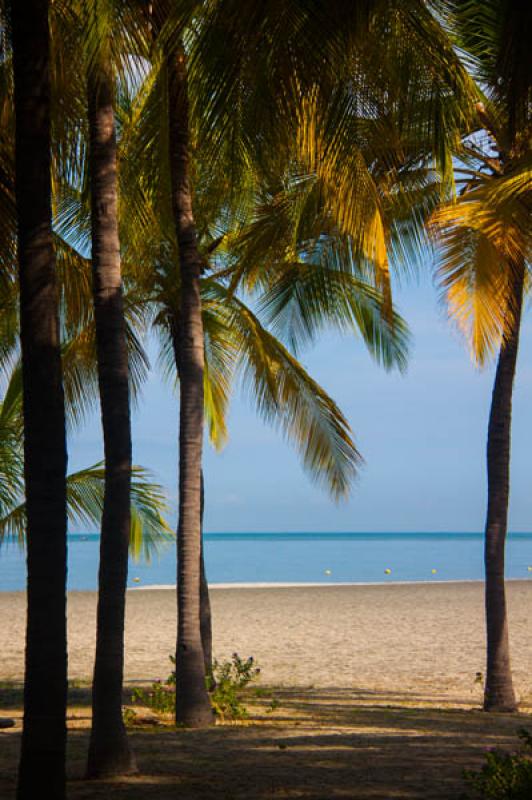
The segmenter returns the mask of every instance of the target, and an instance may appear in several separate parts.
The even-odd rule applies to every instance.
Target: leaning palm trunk
[[[116,147],[112,76],[109,69],[103,68],[90,75],[88,82],[88,99],[90,142],[90,175],[91,195],[93,290],[97,348],[98,372],[105,459],[105,488],[101,530],[96,652],[93,683],[92,724],[87,770],[88,777],[108,776],[135,771],[135,763],[130,750],[122,715],[125,604],[127,577],[130,522],[131,442],[128,378],[128,358],[122,294],[118,228]]]
[[[485,559],[486,581],[485,594],[487,641],[487,668],[484,701],[484,710],[489,711],[515,711],[517,707],[512,681],[506,604],[504,571],[509,489],[512,394],[518,348],[523,297],[524,273],[524,263],[520,262],[515,268],[513,279],[513,301],[511,309],[511,322],[501,347],[497,366],[489,421],[487,451],[488,489],[488,506],[485,536]]]
[[[180,386],[178,569],[178,633],[176,655],[176,722],[202,728],[213,723],[213,717],[205,683],[205,668],[200,623],[201,501],[201,471],[204,413],[204,345],[200,289],[202,259],[198,249],[189,175],[189,121],[185,54],[182,48],[167,54],[169,151],[173,210],[179,254],[181,286],[181,306],[177,339]]]
[[[57,293],[51,219],[50,135],[50,90],[48,1],[30,0],[26,3],[12,3],[16,128],[16,200],[18,220],[18,245],[23,386],[25,485],[27,508],[27,590],[28,604],[26,638],[23,735],[17,794],[18,800],[31,800],[41,795],[44,786],[51,800],[62,800],[65,796],[66,707],[67,689],[66,606],[66,465],[65,418],[61,371]]]

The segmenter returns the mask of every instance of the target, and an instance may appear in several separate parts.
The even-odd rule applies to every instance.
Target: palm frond
[[[154,482],[149,470],[135,465],[132,472],[131,504],[130,554],[136,561],[143,557],[148,561],[163,546],[174,539],[174,535],[164,515],[169,509],[162,487]],[[105,482],[105,472],[102,462],[67,475],[67,509],[69,524],[73,524],[99,527],[103,506]],[[5,539],[16,539],[21,547],[25,545],[26,525],[26,510],[25,503],[21,502],[6,511],[0,499],[0,507],[3,513],[0,519],[0,543]]]
[[[430,224],[442,251],[437,273],[437,278],[451,316],[468,341],[474,358],[481,364],[497,351],[512,318],[511,295],[512,265],[528,259],[530,252],[530,239],[529,214],[526,203],[522,203],[521,180],[511,176],[507,178],[485,177],[471,190],[462,195],[457,202],[442,207],[434,213]],[[511,186],[517,187],[517,191],[512,193]]]
[[[325,244],[321,256],[321,263],[293,262],[280,272],[279,277],[260,298],[259,309],[273,333],[288,343],[292,351],[297,352],[303,347],[315,341],[318,335],[326,328],[336,329],[343,333],[353,333],[361,336],[371,355],[387,369],[398,367],[401,371],[406,368],[408,344],[408,330],[405,322],[395,310],[389,311],[385,299],[380,291],[347,269],[342,269],[344,262],[344,254]]]
[[[278,427],[299,452],[305,468],[315,481],[326,486],[335,498],[345,496],[361,462],[361,457],[352,441],[349,424],[335,403],[327,394],[306,372],[302,366],[277,339],[266,330],[248,307],[222,287],[211,285],[214,294],[225,298],[226,308],[231,318],[231,327],[240,353],[239,366],[244,383],[251,395],[260,416],[274,427]]]

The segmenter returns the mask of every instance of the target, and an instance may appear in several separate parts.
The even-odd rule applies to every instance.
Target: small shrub
[[[241,692],[247,685],[258,677],[260,670],[255,664],[253,657],[244,660],[235,652],[231,660],[221,663],[214,660],[212,672],[206,680],[212,706],[217,716],[223,719],[244,719],[247,715],[247,711],[240,698]],[[169,657],[174,669],[164,682],[158,681],[154,682],[149,689],[137,688],[133,690],[132,701],[148,708],[159,714],[173,714],[175,709],[175,686],[176,682],[175,663],[175,657],[171,655]]]
[[[465,771],[464,776],[474,795],[463,795],[464,800],[475,798],[475,800],[530,800],[532,796],[532,734],[523,729],[517,732],[524,745],[518,752],[510,753],[495,749],[487,753],[486,762],[479,772]]]
[[[237,653],[233,653],[231,661],[220,663],[214,659],[212,673],[207,679],[207,687],[210,693],[211,702],[216,715],[223,719],[243,719],[247,717],[247,711],[240,698],[240,694],[245,687],[259,676],[260,670],[255,664],[253,657],[243,660]]]
[[[175,687],[165,682],[155,681],[149,689],[137,688],[133,690],[132,697],[133,702],[149,708],[155,712],[161,714],[169,714],[173,713],[175,706]]]
[[[132,701],[149,708],[153,711],[159,714],[173,714],[175,709],[175,656],[169,654],[169,659],[174,668],[165,681],[156,681],[152,683],[150,689],[137,688],[133,690],[132,697]]]

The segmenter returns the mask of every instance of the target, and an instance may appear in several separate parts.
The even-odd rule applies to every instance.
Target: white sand
[[[262,669],[262,683],[296,686],[337,687],[403,693],[424,697],[475,702],[480,697],[480,687],[475,682],[475,673],[484,671],[484,650],[483,585],[479,583],[413,584],[267,588],[212,588],[215,656],[225,658],[237,651],[243,657],[253,655]],[[127,592],[126,680],[145,681],[166,677],[169,671],[168,654],[174,650],[176,631],[175,592],[169,588]],[[510,581],[508,587],[512,663],[517,691],[522,698],[532,703],[532,581]],[[90,679],[94,652],[96,597],[93,592],[72,592],[69,596],[69,670],[71,679]],[[2,650],[0,680],[22,679],[25,600],[23,593],[0,593],[0,639]]]

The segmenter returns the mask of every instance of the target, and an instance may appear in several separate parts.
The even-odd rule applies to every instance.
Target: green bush
[[[154,681],[149,689],[137,688],[133,690],[132,697],[132,702],[149,708],[153,711],[159,714],[173,714],[175,710],[175,656],[170,655],[169,658],[174,668],[165,681]]]
[[[211,674],[206,678],[207,686],[213,708],[217,716],[223,719],[244,719],[247,715],[247,711],[241,700],[241,692],[247,685],[258,677],[260,670],[255,664],[253,657],[244,660],[235,652],[231,660],[221,663],[215,660]],[[158,681],[154,682],[149,689],[138,688],[133,691],[132,701],[148,708],[159,714],[173,714],[175,710],[175,694],[176,688],[175,657],[171,655],[169,657],[174,669],[164,682]]]
[[[523,729],[517,733],[524,744],[518,752],[510,753],[495,749],[487,753],[486,762],[479,772],[465,771],[464,776],[473,791],[473,795],[464,795],[464,799],[473,798],[480,800],[532,800],[532,735],[527,731]]]
[[[137,688],[133,690],[132,699],[133,702],[149,708],[155,712],[161,714],[169,714],[174,712],[175,706],[175,687],[173,687],[166,682],[157,681],[151,684],[150,689]]]
[[[237,653],[233,653],[231,661],[220,663],[214,659],[212,673],[207,679],[207,687],[209,691],[212,705],[216,715],[223,719],[242,719],[247,717],[247,711],[240,698],[240,694],[245,687],[259,676],[260,670],[255,664],[253,657],[243,660]]]

